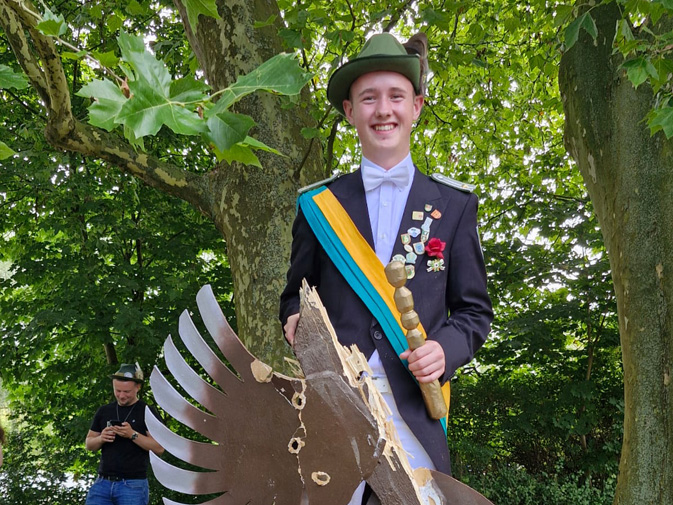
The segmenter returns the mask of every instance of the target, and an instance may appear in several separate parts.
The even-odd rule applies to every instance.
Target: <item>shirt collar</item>
[[[409,181],[407,187],[412,183],[413,179],[413,175],[414,167],[410,153],[408,153],[406,157],[397,164],[388,170],[392,170],[398,167],[405,167],[409,173]],[[361,165],[361,169],[363,174],[369,171],[374,170],[381,171],[385,171],[387,170],[363,156],[362,156]],[[405,188],[399,188],[401,190]]]

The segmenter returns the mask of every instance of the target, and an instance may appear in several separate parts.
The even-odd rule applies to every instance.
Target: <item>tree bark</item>
[[[52,39],[34,29],[38,20],[30,13],[38,10],[27,1],[0,0],[0,21],[19,63],[44,102],[48,121],[44,132],[48,141],[57,148],[104,160],[137,177],[153,187],[189,202],[212,220],[225,239],[233,279],[238,333],[254,352],[276,366],[280,365],[286,350],[277,318],[279,295],[284,285],[297,190],[307,183],[320,179],[324,172],[319,145],[302,137],[301,129],[313,124],[309,111],[310,98],[306,89],[295,107],[284,109],[278,97],[264,93],[247,98],[237,105],[237,111],[252,116],[258,125],[252,135],[266,144],[281,151],[285,157],[262,152],[258,155],[263,168],[235,164],[228,166],[222,163],[206,175],[185,171],[135,149],[117,135],[97,129],[74,118],[71,109],[71,98],[59,54]],[[215,91],[225,87],[283,49],[276,25],[256,30],[253,22],[266,20],[274,13],[280,21],[280,12],[274,0],[232,1],[217,0],[220,21],[200,15],[196,33],[192,31],[182,4],[176,0],[190,42],[210,84]]]
[[[609,255],[617,302],[625,383],[624,389],[625,401],[624,435],[615,503],[621,505],[650,504],[665,505],[673,503],[673,396],[671,388],[671,364],[673,357],[673,214],[673,144],[660,133],[651,136],[643,118],[654,105],[653,91],[644,84],[635,90],[619,66],[623,60],[611,50],[616,23],[620,16],[616,2],[590,11],[599,28],[596,41],[583,32],[578,42],[562,57],[559,79],[566,117],[565,142],[568,151],[575,160],[588,188]]]
[[[259,125],[252,133],[257,139],[280,150],[286,158],[267,153],[259,153],[263,169],[238,164],[228,167],[220,166],[209,175],[212,185],[209,215],[225,238],[234,281],[238,334],[254,353],[276,366],[280,365],[286,350],[278,321],[278,299],[284,286],[290,251],[291,226],[296,210],[297,189],[324,176],[324,172],[319,145],[302,137],[301,129],[313,124],[309,114],[310,95],[304,88],[299,105],[290,109],[283,109],[279,98],[267,93],[250,96],[235,106],[237,111],[252,116]],[[268,0],[218,0],[219,20],[200,15],[196,33],[192,32],[182,2],[175,0],[182,17],[188,38],[210,83],[215,90],[224,88],[274,55],[284,51],[278,33],[281,16],[276,2]],[[264,21],[276,15],[276,24],[259,29],[254,28],[255,21]]]

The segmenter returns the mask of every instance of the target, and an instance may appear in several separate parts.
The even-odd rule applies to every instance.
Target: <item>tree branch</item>
[[[46,116],[43,115],[41,111],[33,107],[22,99],[15,93],[10,89],[3,89],[2,91],[7,94],[13,98],[15,102],[35,116],[37,116],[45,120],[46,120]]]
[[[402,4],[397,11],[392,14],[388,22],[382,31],[385,32],[390,32],[395,26],[399,21],[404,13],[408,8],[412,2],[412,0],[407,0],[406,3]]]
[[[43,72],[36,60],[32,52],[30,45],[26,39],[22,21],[14,10],[9,6],[8,2],[4,0],[0,0],[0,24],[5,32],[12,50],[24,72],[44,103],[48,106],[50,101],[46,80]]]
[[[341,122],[341,116],[335,119],[330,132],[327,143],[327,156],[326,165],[329,172],[331,173],[332,167],[332,163],[334,156],[334,145],[338,131],[338,127]]]
[[[210,209],[202,195],[208,193],[203,190],[209,179],[163,162],[145,153],[138,152],[127,142],[115,135],[78,121],[72,114],[70,91],[60,57],[52,38],[40,33],[36,27],[37,21],[28,2],[20,4],[11,0],[0,0],[0,21],[11,40],[15,40],[16,46],[12,45],[19,62],[45,103],[47,112],[46,138],[53,146],[109,162],[144,181],[148,185],[189,202],[210,217]],[[37,55],[33,54],[24,35],[24,27],[29,32]]]

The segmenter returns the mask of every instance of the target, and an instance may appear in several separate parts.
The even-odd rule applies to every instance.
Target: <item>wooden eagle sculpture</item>
[[[197,295],[197,303],[204,325],[228,366],[202,337],[186,310],[180,317],[179,334],[187,350],[211,379],[207,381],[188,364],[169,335],[164,344],[165,366],[184,392],[179,392],[155,366],[149,381],[155,398],[164,411],[209,441],[196,441],[179,436],[151,415],[146,415],[148,430],[166,450],[196,470],[177,467],[150,453],[154,475],[164,487],[189,495],[219,495],[203,505],[346,505],[361,481],[367,481],[383,505],[493,505],[487,499],[467,486],[442,473],[426,469],[412,470],[400,445],[385,402],[368,376],[371,372],[364,357],[355,346],[349,349],[339,344],[317,293],[306,285],[302,289],[301,316],[295,339],[294,349],[304,377],[294,378],[277,373],[250,353],[229,326],[209,286],[204,286]],[[177,502],[164,498],[165,505],[182,505]]]

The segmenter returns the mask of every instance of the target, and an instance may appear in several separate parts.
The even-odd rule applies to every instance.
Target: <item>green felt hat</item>
[[[109,378],[124,381],[132,381],[138,383],[143,383],[144,376],[142,371],[137,363],[135,364],[121,364],[120,369],[116,372],[109,377]]]
[[[349,98],[350,88],[354,81],[366,73],[381,71],[390,71],[400,73],[409,79],[417,95],[421,93],[420,83],[421,77],[421,62],[418,54],[409,54],[403,45],[392,35],[388,33],[382,33],[371,36],[365,43],[360,53],[354,58],[335,70],[329,81],[327,89],[327,97],[330,102],[340,113],[344,115],[343,101]]]

